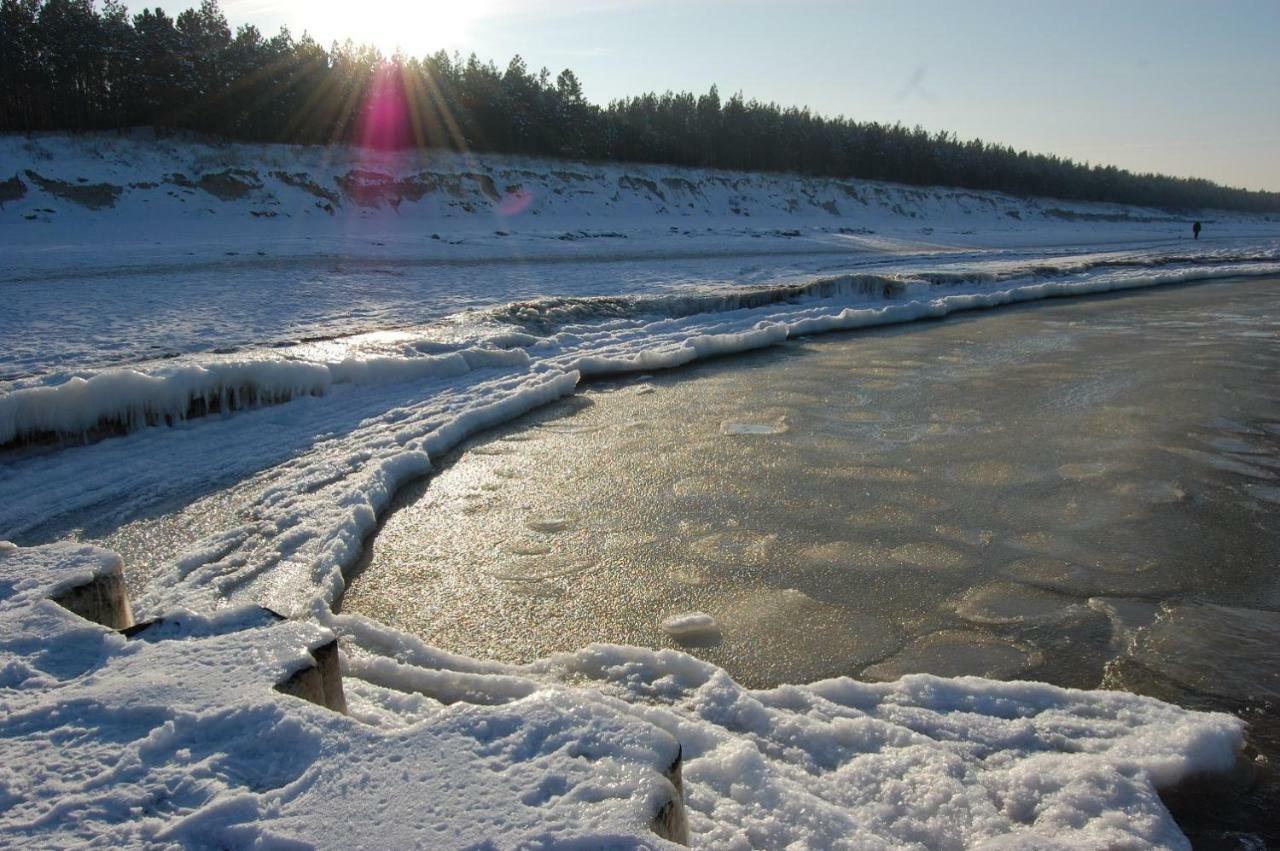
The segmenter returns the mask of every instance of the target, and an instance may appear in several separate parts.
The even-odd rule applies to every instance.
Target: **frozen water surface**
[[[978,626],[1018,633],[1052,626],[1105,640],[1106,618],[1085,604],[1089,597],[1207,596],[1227,605],[1280,607],[1280,586],[1272,575],[1278,530],[1268,500],[1279,410],[1273,381],[1259,380],[1258,366],[1279,367],[1276,283],[1245,281],[1053,304],[888,330],[795,342],[774,350],[650,376],[640,385],[602,383],[472,442],[430,479],[404,490],[346,590],[342,609],[383,618],[458,652],[526,661],[596,640],[651,645],[670,641],[661,624],[681,612],[704,611],[720,625],[723,641],[701,651],[749,684],[766,685],[799,679],[798,671],[763,677],[760,624],[777,622],[770,648],[808,639],[805,617],[746,617],[743,600],[774,597],[773,609],[787,611],[792,594],[833,622],[890,623],[895,643],[880,660],[921,636]],[[1049,654],[1031,674],[1096,686],[1102,669],[1057,665]],[[832,653],[829,674],[857,674],[874,660]],[[536,596],[510,583],[542,586]],[[511,618],[538,626],[511,630]],[[1035,646],[1036,634],[1010,636]],[[892,389],[875,383],[892,372]]]
[[[1207,708],[1230,708],[1252,721],[1256,745],[1277,759],[1274,707],[1280,622],[1280,521],[1274,507],[1280,425],[1280,281],[1218,283],[1049,304],[898,328],[792,342],[779,349],[647,376],[642,385],[603,383],[471,442],[430,479],[404,489],[352,576],[341,609],[378,618],[458,653],[522,662],[596,641],[682,647],[758,687],[839,675],[888,680],[910,672],[1039,679],[1078,687],[1120,686]],[[1246,810],[1278,789],[1273,778],[1235,803]],[[1194,835],[1206,808],[1187,803],[1182,814]]]

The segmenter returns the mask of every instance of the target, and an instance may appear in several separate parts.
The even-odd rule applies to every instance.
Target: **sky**
[[[1209,179],[1234,186],[1280,192],[1280,0],[790,0],[358,0],[221,0],[232,27],[251,22],[267,35],[286,24],[296,36],[306,31],[323,43],[350,38],[418,56],[441,48],[494,60],[501,68],[517,52],[531,68],[574,69],[591,101],[599,102],[651,90],[718,90],[863,120],[916,125],[1088,162]],[[158,4],[175,14],[198,0],[166,0]]]

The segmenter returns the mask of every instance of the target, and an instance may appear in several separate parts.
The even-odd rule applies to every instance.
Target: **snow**
[[[132,640],[81,620],[47,598],[120,563],[104,551],[69,544],[0,550],[0,842],[45,846],[181,844],[459,847],[491,840],[499,844],[661,845],[648,824],[672,788],[663,773],[680,747],[693,843],[721,847],[959,847],[1040,844],[1186,847],[1154,791],[1197,772],[1226,770],[1241,742],[1241,722],[1123,694],[917,675],[878,685],[836,680],[759,692],[739,688],[723,671],[678,652],[595,646],[521,667],[451,657],[373,622],[331,614],[349,569],[397,490],[469,436],[574,392],[585,377],[652,372],[812,334],[929,319],[1027,301],[1280,271],[1280,235],[1269,220],[1202,211],[1210,226],[1199,243],[1185,238],[1186,223],[1165,213],[951,190],[623,165],[574,165],[501,157],[458,158],[88,136],[0,139],[0,161],[67,183],[120,185],[115,207],[90,210],[38,186],[0,208],[5,311],[0,311],[0,535],[28,544],[179,507],[213,520],[162,551],[133,612],[166,624]],[[337,635],[350,714],[342,716],[271,689]],[[977,620],[1057,617],[1052,590],[1016,600],[998,589],[963,604]],[[255,174],[242,198],[226,201],[198,188],[199,176],[235,167]],[[787,427],[772,411],[756,423],[724,423],[725,440],[767,440]],[[572,526],[572,517],[529,517],[524,552]],[[668,626],[703,641],[717,626],[687,612]],[[1021,647],[974,646],[997,675]],[[942,636],[906,650],[902,670],[930,658]],[[345,193],[338,180],[357,170],[385,174]]]
[[[1252,238],[1275,239],[1277,225],[1265,219],[1211,211],[1187,212],[1185,219],[1159,211],[935,188],[631,165],[579,165],[510,157],[458,157],[436,153],[392,155],[339,149],[205,144],[179,140],[92,135],[0,138],[0,161],[28,186],[24,197],[0,204],[0,276],[13,309],[0,316],[0,336],[7,342],[0,382],[46,383],[106,367],[210,351],[239,351],[406,328],[449,350],[469,335],[459,316],[489,309],[512,321],[526,313],[566,322],[581,308],[627,315],[675,308],[713,312],[758,305],[759,293],[862,272],[868,297],[885,286],[884,277],[918,271],[951,277],[995,274],[1018,265],[1048,274],[1094,262],[1143,264],[1248,254]],[[355,170],[418,183],[427,172],[441,188],[420,194],[403,186],[399,205],[340,184]],[[122,188],[114,207],[93,210],[40,188],[27,171],[74,186],[105,183]],[[252,171],[261,187],[228,201],[199,188],[200,177],[230,168]],[[519,183],[534,199],[519,215],[504,215],[476,177],[480,175],[501,192]],[[333,216],[316,207],[317,195],[277,176],[296,175],[339,200]],[[698,196],[678,206],[645,188],[669,184]],[[1208,223],[1200,242],[1189,240],[1190,217]]]
[[[1193,774],[1231,767],[1244,725],[1232,716],[1186,711],[1152,699],[1119,693],[1071,691],[1040,684],[912,675],[891,683],[863,684],[841,679],[761,691],[743,690],[720,669],[677,652],[597,645],[522,667],[453,657],[356,617],[331,615],[327,628],[309,620],[280,620],[253,607],[231,607],[210,615],[180,610],[133,639],[86,622],[45,599],[56,586],[119,566],[105,551],[69,543],[28,549],[0,545],[1,729],[5,758],[0,763],[0,841],[54,848],[91,841],[112,846],[441,847],[549,845],[659,847],[665,844],[647,829],[652,816],[674,791],[664,772],[682,749],[684,792],[693,844],[718,847],[1020,847],[1051,842],[1057,847],[1188,847],[1155,792]],[[309,662],[309,651],[329,641],[333,630],[341,635],[349,716],[275,692],[270,686]]]
[[[528,357],[523,350],[471,349],[447,354],[415,357],[371,356],[326,363],[297,360],[228,361],[182,367],[149,374],[132,369],[116,369],[95,374],[88,378],[73,377],[58,385],[19,388],[0,398],[0,445],[19,439],[45,435],[83,435],[102,424],[120,425],[130,430],[150,424],[183,422],[191,413],[230,411],[244,407],[276,404],[309,395],[323,395],[335,384],[375,384],[438,377],[455,377],[485,367],[526,364]]]

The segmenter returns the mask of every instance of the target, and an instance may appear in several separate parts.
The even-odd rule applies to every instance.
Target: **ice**
[[[910,483],[919,480],[919,473],[908,468],[871,465],[849,465],[825,470],[824,474],[834,478],[851,480],[851,482],[862,481],[881,483],[888,482]]]
[[[569,529],[572,525],[572,519],[564,517],[532,517],[525,521],[526,527],[532,531],[547,534],[555,534]]]
[[[1101,576],[1091,569],[1065,560],[1039,557],[1020,559],[1007,565],[1002,572],[1019,583],[1036,586],[1055,591],[1085,596],[1101,593],[1101,589],[1114,583],[1117,578]]]
[[[1105,615],[1110,622],[1112,638],[1111,642],[1113,651],[1126,654],[1132,646],[1135,637],[1141,629],[1150,625],[1159,614],[1160,608],[1159,604],[1151,600],[1117,597],[1091,597],[1087,603],[1090,608]]]
[[[1240,700],[1273,701],[1280,699],[1280,613],[1202,603],[1165,603],[1151,625],[1137,629],[1130,643],[1130,657],[1145,667],[1179,683],[1202,692]],[[1241,659],[1251,660],[1249,664],[1240,664]]]
[[[865,276],[838,276],[804,283],[810,298],[796,298],[795,288],[769,288],[758,299],[733,291],[687,311],[680,295],[642,296],[612,302],[606,319],[596,317],[591,306],[575,313],[575,319],[595,321],[509,340],[493,331],[494,316],[468,334],[451,329],[453,351],[442,352],[439,327],[426,326],[392,335],[365,334],[334,342],[265,349],[248,358],[206,353],[127,368],[98,370],[59,381],[54,375],[22,380],[0,398],[0,443],[53,436],[81,437],[101,429],[126,431],[146,425],[171,424],[196,416],[329,394],[336,385],[366,387],[405,382],[454,379],[463,387],[472,373],[552,369],[583,377],[675,367],[694,360],[773,345],[799,335],[911,321],[1025,300],[1154,285],[1225,274],[1260,274],[1276,267],[1263,251],[1260,262],[1240,263],[1224,256],[1219,264],[1189,269],[1150,267],[1134,261],[1146,274],[1138,277],[1129,268],[1060,259],[1064,269],[1083,270],[1046,283],[1034,276],[1045,272],[1043,265],[1008,266],[998,274],[976,270],[951,282],[948,274],[920,272],[926,284],[919,288],[868,295]],[[950,471],[958,479],[1002,483],[1035,479],[1037,471],[1004,469],[999,462],[979,462]],[[785,418],[759,422],[724,422],[726,434],[775,435],[787,430]]]
[[[1245,491],[1254,498],[1268,503],[1280,505],[1280,487],[1267,486],[1250,483],[1245,486]]]
[[[1028,645],[983,633],[958,630],[950,630],[923,635],[894,655],[863,670],[862,676],[872,680],[894,680],[908,673],[923,672],[947,677],[974,676],[1010,679],[1041,663],[1042,657],[1039,651]]]
[[[1099,478],[1117,470],[1119,465],[1112,462],[1095,461],[1097,462],[1084,462],[1063,464],[1057,468],[1057,473],[1065,479],[1082,480],[1089,480]]]
[[[943,543],[922,541],[891,547],[860,541],[835,541],[805,546],[799,552],[799,557],[803,560],[814,564],[835,566],[852,569],[889,571],[899,564],[931,570],[950,570],[962,567],[971,561],[965,554]]]
[[[670,616],[662,622],[661,627],[671,638],[681,645],[693,647],[710,646],[720,643],[721,635],[719,626],[713,617],[703,612],[691,612]]]
[[[694,539],[689,546],[692,551],[706,558],[729,564],[756,564],[772,559],[778,543],[778,535],[774,533],[731,529],[709,533]]]
[[[965,554],[947,545],[935,542],[914,542],[891,548],[888,552],[889,557],[901,563],[922,568],[948,570],[965,566],[970,560]]]
[[[1179,502],[1186,497],[1186,491],[1179,483],[1170,481],[1139,481],[1137,482],[1123,482],[1116,485],[1112,490],[1118,495],[1135,499],[1150,504],[1170,504]]]
[[[503,544],[503,549],[510,554],[520,556],[533,556],[546,555],[552,551],[552,547],[546,541],[526,539],[514,539]]]
[[[977,624],[1021,624],[1053,622],[1080,615],[1083,609],[1073,598],[1038,588],[1013,582],[995,581],[971,589],[954,602],[954,609],[960,617]]]
[[[501,561],[487,571],[497,579],[513,582],[534,582],[576,575],[590,570],[596,565],[588,559],[573,556],[539,555],[526,555],[514,560]]]
[[[763,423],[757,423],[725,421],[721,426],[722,433],[726,435],[776,435],[784,433],[788,430],[785,422]]]
[[[285,360],[226,361],[145,372],[129,369],[108,371],[50,386],[21,388],[0,396],[0,446],[18,439],[54,435],[83,435],[98,427],[115,426],[131,429],[148,425],[178,422],[209,411],[228,412],[244,407],[276,404],[305,396],[325,394],[335,384],[367,385],[463,375],[476,368],[527,363],[524,351],[476,351],[413,358],[380,356],[346,359],[332,363]]]
[[[1034,482],[1044,477],[1042,472],[1028,466],[1015,464],[1007,461],[993,459],[981,461],[949,465],[944,474],[953,481],[975,485],[1000,486],[1015,484],[1025,484]]]
[[[798,551],[798,557],[804,561],[819,565],[849,568],[865,568],[875,569],[888,560],[887,555],[882,548],[859,541],[831,541],[823,543],[805,546]]]
[[[888,619],[875,614],[851,614],[848,609],[817,600],[799,590],[789,588],[748,593],[718,609],[712,609],[724,638],[723,651],[736,657],[750,657],[749,670],[763,682],[778,682],[787,677],[804,681],[854,672],[858,667],[888,653],[898,642],[898,632]]]

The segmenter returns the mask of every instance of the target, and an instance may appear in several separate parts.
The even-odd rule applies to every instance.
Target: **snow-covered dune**
[[[456,235],[460,229],[483,231],[504,223],[515,230],[548,232],[563,241],[628,238],[641,226],[656,228],[733,224],[754,227],[814,225],[849,229],[888,223],[933,229],[980,226],[1010,231],[1049,224],[1178,226],[1188,221],[1187,214],[1118,205],[1014,197],[1000,193],[859,181],[628,164],[577,163],[498,155],[465,156],[435,151],[379,152],[347,147],[312,147],[201,143],[190,140],[106,135],[1,138],[0,225],[27,224],[24,234],[37,240],[70,226],[128,233],[137,238],[202,230],[295,233],[303,229],[320,234],[351,228],[430,237],[433,222]],[[1217,212],[1217,222],[1246,222],[1252,217]]]

